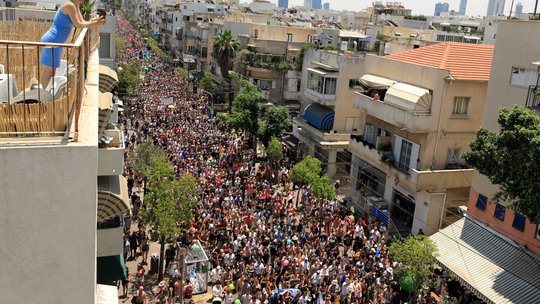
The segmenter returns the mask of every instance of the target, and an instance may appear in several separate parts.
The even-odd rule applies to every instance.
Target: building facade
[[[313,0],[313,6],[311,6],[315,9],[322,9],[322,0]]]
[[[519,1],[516,5],[515,12],[517,14],[522,13],[523,11],[523,4],[520,2]]]
[[[464,15],[466,14],[467,0],[461,0],[460,3],[458,15]]]
[[[538,89],[538,64],[533,62],[540,61],[537,50],[540,46],[540,41],[527,39],[527,35],[531,35],[540,30],[540,21],[503,20],[499,22],[491,72],[487,94],[490,106],[485,108],[482,122],[482,126],[496,132],[500,130],[497,120],[500,107],[511,107],[515,104],[538,110],[538,99],[531,92]],[[472,183],[474,191],[471,191],[468,207],[468,214],[474,218],[476,218],[498,232],[540,255],[540,236],[539,225],[532,223],[521,215],[515,213],[511,210],[503,208],[505,204],[486,204],[495,192],[499,190],[498,186],[491,184],[487,178],[475,170]]]
[[[354,202],[375,204],[386,216],[386,221],[390,222],[401,235],[415,234],[422,228],[427,236],[459,219],[456,215],[459,208],[467,205],[473,169],[467,169],[461,158],[461,152],[469,149],[468,144],[475,136],[475,131],[479,128],[485,101],[493,47],[458,43],[443,43],[383,57],[367,55],[365,73],[358,82],[363,89],[354,95],[354,107],[361,111],[358,132],[350,140],[348,149],[353,155],[350,194]],[[484,66],[481,70],[466,67],[479,59]]]
[[[504,15],[505,0],[489,0],[487,9],[486,16],[495,15]]]
[[[329,10],[330,8],[330,3],[328,2],[323,4],[323,8],[326,10]]]
[[[278,0],[278,7],[283,8],[288,8],[288,0]]]

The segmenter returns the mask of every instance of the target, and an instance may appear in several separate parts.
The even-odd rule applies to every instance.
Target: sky
[[[402,6],[412,9],[412,15],[433,15],[436,2],[445,2],[449,3],[450,10],[458,11],[459,9],[460,0],[401,0]],[[373,0],[322,0],[323,3],[329,2],[331,9],[360,11],[372,5]],[[487,10],[488,0],[467,0],[467,6],[466,15],[471,16],[475,16],[477,15],[484,16]],[[514,11],[515,9],[515,5],[519,2],[523,3],[523,13],[533,12],[536,0],[515,0],[514,3]],[[289,0],[289,7],[303,5],[303,0]],[[509,14],[511,4],[513,0],[506,0],[505,5],[505,15]],[[269,0],[272,2],[277,4],[278,0]],[[391,2],[385,0],[382,3]]]

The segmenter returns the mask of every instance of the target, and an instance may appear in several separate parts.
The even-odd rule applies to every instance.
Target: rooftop
[[[493,57],[494,47],[495,46],[452,42],[446,42],[391,55],[384,57],[391,59],[449,70],[452,77],[458,80],[465,80],[488,81]]]

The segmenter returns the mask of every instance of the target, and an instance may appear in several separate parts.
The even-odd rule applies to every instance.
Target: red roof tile
[[[495,46],[452,42],[445,42],[391,55],[384,57],[386,58],[433,67],[448,69],[452,77],[459,80],[471,80],[488,81],[493,57],[494,47]]]

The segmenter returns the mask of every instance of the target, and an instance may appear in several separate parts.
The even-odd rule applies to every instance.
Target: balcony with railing
[[[73,28],[66,43],[45,43],[39,42],[42,36],[52,25],[51,12],[21,9],[1,8],[0,13],[1,17],[0,44],[0,138],[39,136],[62,137],[77,139],[79,130],[79,121],[85,93],[85,84],[87,73],[87,65],[91,56],[97,49],[99,45],[99,29],[95,27],[82,29]],[[48,48],[63,48],[60,67],[56,69],[54,77],[46,84],[39,83],[45,67],[39,62],[41,52]]]
[[[536,85],[530,85],[528,91],[526,103],[525,107],[531,109],[538,111],[540,111],[540,87]]]

